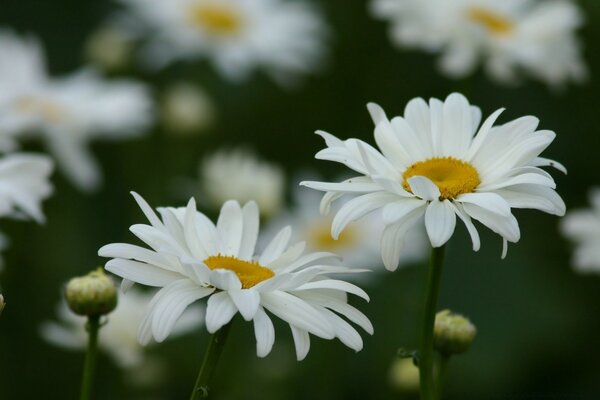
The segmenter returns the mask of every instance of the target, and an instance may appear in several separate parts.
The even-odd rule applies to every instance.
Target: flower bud
[[[107,314],[114,310],[117,304],[117,290],[111,278],[105,274],[104,270],[100,267],[84,276],[73,278],[67,284],[65,292],[65,297],[70,309],[76,314],[84,316],[99,316]]]
[[[0,314],[1,314],[4,308],[6,303],[4,302],[4,298],[2,294],[0,294]]]
[[[461,315],[452,313],[450,310],[443,310],[436,314],[434,330],[434,348],[441,353],[448,356],[462,353],[468,350],[476,335],[477,329],[468,319]]]
[[[420,380],[419,369],[414,363],[412,358],[397,358],[393,363],[390,370],[390,383],[397,389],[404,392],[417,392],[419,389]]]
[[[215,118],[215,109],[212,101],[204,91],[189,84],[180,83],[173,85],[167,89],[163,98],[161,110],[164,126],[171,132],[184,135],[189,134],[200,133],[212,124]]]
[[[86,45],[86,56],[90,62],[110,72],[122,70],[131,62],[131,55],[134,48],[134,40],[131,34],[118,27],[107,26],[91,34]]]

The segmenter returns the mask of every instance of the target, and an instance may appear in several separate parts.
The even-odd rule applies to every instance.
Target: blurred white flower
[[[144,347],[140,345],[137,339],[137,330],[147,310],[149,302],[156,292],[145,292],[136,288],[132,288],[119,297],[117,308],[107,316],[100,330],[98,342],[99,348],[112,358],[116,364],[123,368],[137,368],[146,362]],[[54,345],[68,349],[79,350],[84,350],[87,343],[87,335],[85,328],[87,318],[75,315],[68,307],[63,300],[57,310],[59,322],[45,321],[40,328],[40,332],[43,338]],[[203,307],[199,305],[187,310],[178,321],[172,332],[172,336],[182,335],[203,325]]]
[[[370,214],[366,217],[349,224],[336,240],[331,237],[331,226],[333,219],[330,215],[322,215],[319,211],[319,204],[322,196],[318,192],[296,187],[294,193],[293,206],[287,209],[268,223],[267,232],[275,232],[288,225],[293,226],[294,230],[293,242],[302,240],[306,241],[307,250],[312,252],[321,251],[333,252],[342,257],[344,265],[351,268],[367,268],[375,271],[384,270],[381,266],[379,243],[384,227],[380,214]],[[428,253],[428,244],[424,231],[415,229],[407,235],[407,243],[400,258],[400,264],[406,264],[423,259]],[[346,203],[347,199],[342,199],[332,207],[335,213]],[[368,278],[367,274],[360,274],[360,278]]]
[[[281,167],[262,160],[249,150],[242,148],[237,149],[218,151],[201,162],[199,172],[203,198],[214,208],[218,209],[225,201],[232,199],[244,203],[250,201],[256,201],[263,216],[273,216],[280,211],[284,198],[284,173]]]
[[[181,134],[193,134],[201,132],[207,128],[214,121],[215,115],[215,110],[213,102],[203,90],[191,84],[185,83],[179,83],[168,87],[163,96],[161,108],[162,120],[165,127],[168,131]]]
[[[85,53],[86,57],[90,63],[99,67],[106,71],[117,71],[125,68],[131,61],[131,54],[134,50],[136,37],[130,33],[116,25],[106,25],[93,32],[86,42]]]
[[[552,0],[548,1],[528,0],[452,0],[372,0],[372,11],[375,16],[392,21],[391,38],[399,46],[422,48],[427,51],[441,53],[440,66],[445,73],[452,77],[462,77],[472,72],[480,61],[492,77],[501,82],[516,82],[522,73],[543,81],[552,86],[558,86],[570,80],[579,81],[586,77],[586,68],[581,56],[581,46],[574,33],[581,26],[583,18],[577,6],[571,0]]]
[[[152,38],[146,49],[146,62],[160,68],[173,60],[208,58],[220,72],[232,81],[239,81],[247,77],[251,71],[257,67],[263,68],[276,79],[285,82],[299,74],[308,73],[316,68],[324,50],[326,28],[319,13],[308,2],[279,0],[120,0],[123,4],[129,7],[131,13],[147,24]]]
[[[563,219],[560,226],[562,233],[568,238],[573,241],[576,247],[572,257],[572,263],[574,268],[578,271],[584,273],[600,273],[600,187],[593,187],[589,192],[589,200],[591,208],[580,209],[569,211]]]
[[[115,257],[107,262],[105,268],[128,281],[162,288],[155,296],[139,329],[139,341],[146,344],[152,337],[159,342],[166,338],[180,315],[189,305],[203,298],[207,298],[206,325],[208,332],[214,333],[230,322],[238,312],[247,321],[253,321],[258,357],[264,357],[270,353],[275,340],[274,326],[267,311],[289,324],[296,346],[297,359],[302,360],[308,353],[310,346],[310,334],[326,339],[339,338],[342,343],[356,351],[362,350],[362,337],[342,316],[373,334],[373,328],[369,320],[359,311],[347,303],[347,295],[351,293],[368,300],[368,295],[358,287],[342,280],[332,279],[329,275],[363,271],[330,265],[334,254],[324,252],[303,254],[305,244],[301,242],[290,246],[291,228],[286,226],[272,240],[261,254],[256,254],[255,247],[259,232],[259,211],[256,202],[248,202],[242,208],[237,201],[228,201],[223,205],[216,224],[197,211],[194,199],[190,199],[186,208],[159,208],[160,218],[140,196],[134,193],[135,198],[151,225],[138,224],[129,228],[152,249],[116,242],[99,249],[99,256]]]
[[[493,126],[503,109],[497,110],[481,124],[481,110],[458,93],[452,93],[443,102],[432,97],[428,103],[421,98],[412,99],[406,106],[403,117],[398,116],[389,120],[382,108],[372,102],[367,106],[375,125],[374,136],[379,150],[358,139],[341,140],[325,132],[317,131],[325,140],[327,147],[316,154],[315,158],[342,163],[359,174],[340,183],[307,181],[300,184],[325,192],[321,205],[322,213],[328,213],[331,202],[346,194],[357,195],[341,207],[334,217],[331,229],[332,237],[337,238],[348,224],[376,210],[380,210],[385,227],[381,241],[381,251],[384,264],[390,271],[397,268],[405,243],[404,238],[414,225],[424,223],[432,247],[442,247],[454,233],[457,217],[464,223],[471,237],[474,252],[480,248],[480,238],[472,219],[477,220],[503,238],[503,258],[506,254],[508,242],[516,242],[521,238],[518,222],[512,213],[512,208],[530,208],[561,216],[565,214],[565,203],[555,191],[556,184],[550,174],[538,167],[551,166],[566,172],[563,166],[555,161],[537,156],[555,139],[555,133],[547,130],[537,131],[539,120],[531,116],[525,116],[499,126]]]
[[[145,86],[128,80],[106,81],[93,71],[85,70],[61,79],[50,78],[47,74],[40,43],[32,37],[22,38],[5,31],[0,31],[0,113],[0,130],[4,135],[35,134],[42,136],[65,174],[82,189],[89,190],[97,188],[101,180],[100,172],[88,148],[88,142],[95,138],[123,139],[139,134],[152,120],[151,100]]]

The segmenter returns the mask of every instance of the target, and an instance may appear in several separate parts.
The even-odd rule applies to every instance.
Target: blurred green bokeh
[[[588,187],[600,183],[599,83],[595,73],[600,70],[600,2],[590,0],[580,3],[587,20],[581,34],[591,78],[588,82],[556,93],[532,81],[517,87],[498,86],[479,73],[466,80],[451,81],[438,74],[432,57],[417,51],[400,51],[391,47],[385,24],[368,17],[365,1],[319,1],[332,30],[328,67],[294,91],[284,91],[260,73],[239,86],[224,81],[205,63],[172,67],[155,77],[139,77],[157,89],[189,76],[213,97],[219,114],[217,123],[205,135],[178,137],[156,130],[141,138],[121,143],[94,143],[93,150],[102,165],[106,183],[96,195],[85,195],[75,190],[59,173],[54,173],[55,195],[44,204],[47,225],[0,220],[11,241],[1,279],[7,305],[0,319],[0,399],[76,399],[83,355],[53,347],[40,339],[39,322],[53,318],[64,282],[103,263],[96,250],[105,243],[131,241],[127,227],[144,219],[128,192],[135,189],[154,205],[184,204],[173,189],[173,177],[195,177],[199,159],[225,145],[248,144],[266,158],[284,166],[290,178],[303,169],[317,170],[327,177],[336,177],[341,170],[336,164],[313,160],[314,153],[322,147],[322,141],[312,133],[319,128],[343,137],[358,137],[372,142],[372,124],[364,106],[369,100],[379,103],[392,115],[401,114],[406,102],[413,97],[444,97],[453,90],[462,92],[487,115],[501,106],[507,108],[502,121],[529,114],[540,117],[542,129],[554,130],[558,137],[543,155],[560,161],[570,170],[567,176],[553,172],[568,209],[586,205]],[[446,386],[447,399],[600,399],[599,277],[575,275],[569,264],[570,246],[557,231],[558,218],[533,211],[516,211],[523,235],[520,243],[510,246],[507,259],[500,260],[501,238],[482,229],[482,250],[473,254],[465,229],[459,227],[449,246],[439,308],[450,308],[470,317],[480,332],[469,354],[452,359]],[[416,348],[424,268],[416,265],[393,273],[383,272],[366,287],[371,303],[354,302],[374,323],[375,335],[365,338],[365,349],[356,355],[342,344],[313,338],[307,360],[296,363],[290,329],[276,322],[277,337],[273,352],[266,359],[257,359],[251,325],[238,317],[216,374],[214,399],[373,399],[412,398],[389,387],[389,368],[399,346]],[[46,46],[51,72],[61,75],[81,67],[84,40],[115,7],[107,1],[43,0],[4,0],[0,6],[0,26],[37,34]],[[153,347],[151,351],[169,361],[154,388],[140,389],[130,384],[108,358],[99,359],[96,399],[186,399],[196,375],[208,334],[202,331]]]

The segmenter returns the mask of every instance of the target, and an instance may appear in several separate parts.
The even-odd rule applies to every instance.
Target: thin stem
[[[421,400],[436,400],[436,393],[434,381],[433,364],[433,336],[436,307],[438,301],[444,253],[444,246],[432,249],[426,289],[426,295],[424,315],[422,327],[419,359],[420,381],[420,388]]]
[[[94,372],[95,362],[97,351],[97,346],[98,334],[100,326],[100,316],[89,316],[86,326],[88,333],[88,345],[85,357],[82,379],[80,396],[80,400],[88,400],[91,398],[92,384]]]
[[[220,329],[220,330],[211,335],[195,385],[191,395],[190,400],[205,399],[209,397],[209,383],[222,351],[231,326],[231,322]]]
[[[447,365],[449,361],[450,357],[449,355],[441,354],[438,360],[437,367],[437,375],[436,373],[437,379],[436,386],[437,394],[437,398],[440,399],[442,398],[442,393],[444,380],[447,368]]]

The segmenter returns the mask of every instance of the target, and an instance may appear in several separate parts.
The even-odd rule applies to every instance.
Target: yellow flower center
[[[313,225],[315,226],[311,226],[307,236],[307,241],[310,247],[314,249],[334,251],[341,248],[349,247],[356,243],[357,243],[357,236],[356,227],[352,225],[346,227],[339,236],[337,240],[333,239],[331,235],[331,219],[323,219]]]
[[[59,122],[65,119],[67,114],[65,110],[59,105],[50,101],[33,97],[22,97],[15,101],[15,107],[18,112],[37,114],[49,122]]]
[[[513,22],[503,16],[483,8],[473,7],[468,10],[468,17],[473,21],[482,25],[486,28],[493,34],[500,35],[504,35],[508,34],[513,30],[514,26]]]
[[[403,174],[403,187],[407,190],[412,192],[409,184],[408,179],[414,176],[424,176],[431,180],[439,189],[441,194],[439,199],[451,199],[455,198],[461,194],[473,192],[477,186],[481,183],[477,170],[469,163],[450,157],[438,157],[418,162],[407,168]]]
[[[235,10],[225,5],[216,3],[212,4],[196,5],[191,8],[190,13],[191,20],[193,24],[209,33],[216,35],[228,35],[237,33],[240,29],[242,27],[243,21],[240,14]]]
[[[203,261],[211,270],[218,269],[224,269],[232,271],[238,276],[242,284],[242,288],[247,289],[252,287],[261,282],[274,276],[274,272],[271,270],[262,266],[257,262],[240,260],[232,256],[216,255],[218,256],[211,256]]]

